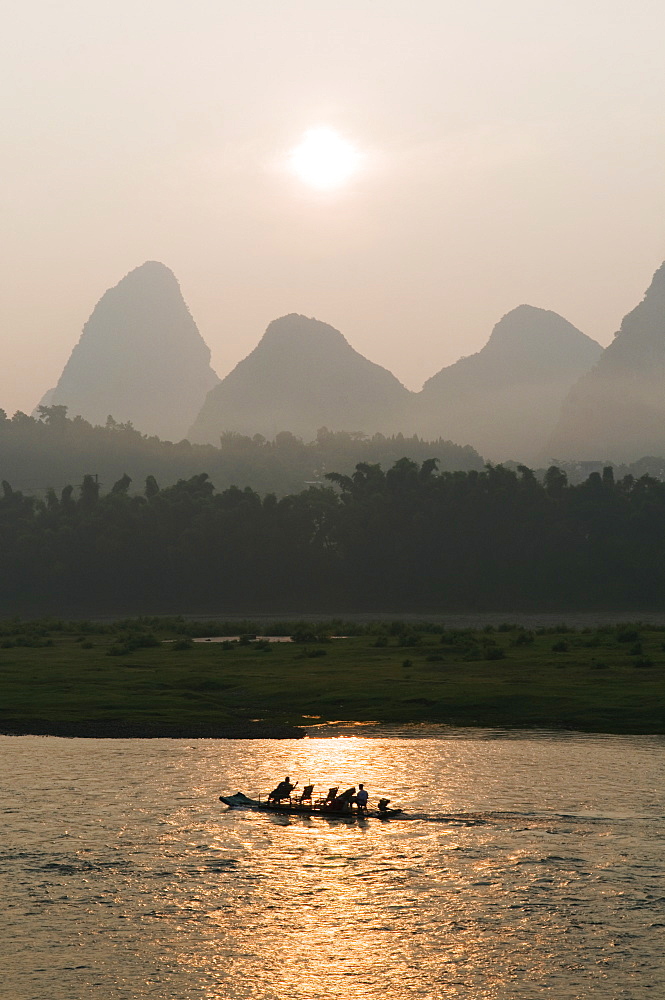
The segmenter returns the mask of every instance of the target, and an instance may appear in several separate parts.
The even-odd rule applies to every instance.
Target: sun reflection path
[[[328,830],[318,827],[311,830],[282,828],[281,833],[293,838],[288,848],[291,864],[285,869],[275,856],[265,858],[257,877],[253,911],[243,911],[241,921],[227,910],[209,914],[220,940],[205,959],[201,952],[191,958],[194,969],[206,963],[210,975],[219,977],[220,987],[207,990],[209,1000],[227,1000],[231,996],[276,1000],[287,996],[299,1000],[312,1000],[337,995],[402,1000],[412,997],[476,997],[491,1000],[505,995],[502,991],[511,974],[502,974],[495,921],[491,919],[491,899],[487,912],[478,912],[477,891],[468,898],[462,891],[488,874],[485,865],[469,865],[464,879],[442,884],[417,856],[419,851],[382,844],[383,836],[361,836],[356,829]],[[482,969],[493,963],[492,982],[481,986]],[[234,951],[224,941],[231,920]],[[257,970],[250,994],[247,978],[250,969]],[[229,988],[242,977],[245,989]],[[257,901],[263,909],[258,916]]]
[[[446,826],[444,822],[344,823],[330,820],[236,812],[207,816],[201,839],[215,855],[215,867],[172,883],[173,903],[163,911],[181,927],[173,945],[179,969],[190,974],[208,1000],[321,1000],[337,996],[408,1000],[413,997],[476,1000],[533,1000],[547,991],[561,1000],[601,994],[610,969],[615,995],[632,995],[629,980],[637,968],[639,907],[624,907],[625,868],[617,868],[617,846],[605,834],[615,826],[567,815],[572,783],[582,777],[577,799],[586,802],[590,762],[582,751],[574,772],[557,746],[383,740],[341,737],[238,747],[227,770],[248,790],[264,789],[287,772],[304,783],[352,785],[364,781],[375,799],[380,794],[394,795],[411,815],[495,808],[477,824]],[[612,930],[618,947],[608,950],[608,926],[631,928],[624,937]],[[211,799],[217,777],[202,777],[202,798]],[[194,851],[196,835],[187,838]]]
[[[661,996],[665,924],[662,854],[665,831],[665,747],[661,738],[481,741],[366,739],[294,741],[93,741],[0,737],[5,766],[0,775],[4,803],[0,872],[3,892],[2,983],[12,1000],[69,1000],[73,997],[108,997],[117,1000],[330,1000],[330,996],[399,1000],[528,1000],[620,997],[641,1000]],[[366,779],[372,794],[394,793],[409,814],[484,812],[480,822],[467,825],[428,821],[347,823],[220,810],[217,797],[225,786],[265,788],[280,772],[300,775],[310,768],[318,781]]]
[[[316,793],[325,793],[329,787],[336,786],[342,788],[369,782],[372,768],[370,754],[363,755],[359,740],[340,737],[329,739],[309,739],[302,741],[297,762],[293,765],[300,768],[300,785],[315,784]],[[385,793],[375,791],[375,798]]]
[[[440,859],[452,848],[446,830],[433,832],[420,824],[346,824],[321,818],[232,814],[226,820],[233,829],[244,828],[243,889],[237,899],[237,914],[222,906],[209,913],[210,932],[217,938],[204,963],[210,976],[219,978],[219,988],[208,991],[208,1000],[221,1000],[233,996],[272,1000],[288,996],[294,1000],[310,1000],[339,995],[371,998],[441,997],[444,982],[446,997],[469,996],[468,987],[478,975],[471,968],[478,943],[475,921],[470,921],[459,883],[443,884],[434,876],[428,856],[433,848]],[[318,782],[320,792],[332,785],[369,784],[374,799],[404,784],[395,765],[404,751],[389,753],[373,739],[341,737],[300,741],[281,763],[301,785]],[[487,860],[466,861],[464,883],[485,879]],[[493,987],[481,995],[492,1000],[499,979],[495,975]],[[247,981],[248,969],[258,970],[249,992]],[[230,985],[243,977],[246,992]],[[201,952],[193,960],[194,969],[204,960]],[[227,946],[231,937],[235,950]]]

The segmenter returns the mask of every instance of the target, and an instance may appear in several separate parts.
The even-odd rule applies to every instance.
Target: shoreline
[[[80,721],[62,722],[40,719],[27,720],[4,720],[0,722],[0,736],[44,736],[68,738],[103,739],[242,739],[246,740],[267,739],[302,739],[307,735],[302,728],[283,724],[243,722],[235,724],[146,724],[112,720]]]
[[[3,734],[101,739],[178,739],[253,740],[304,739],[312,729],[329,734],[336,723],[365,733],[379,726],[445,725],[463,729],[546,730],[644,736],[665,734],[665,627],[635,623],[580,629],[559,625],[531,629],[507,622],[477,630],[394,621],[358,628],[337,620],[314,627],[284,622],[266,633],[293,641],[269,642],[250,633],[252,622],[234,623],[232,630],[218,622],[187,623],[178,620],[140,619],[111,626],[55,621],[25,623],[14,620],[4,623],[0,667],[3,689],[0,730]],[[213,642],[226,631],[241,639]]]
[[[460,719],[447,722],[421,720],[380,722],[355,721],[333,722],[311,726],[293,726],[284,724],[241,722],[231,725],[186,725],[164,724],[155,725],[107,720],[80,722],[62,722],[37,719],[0,721],[0,736],[15,737],[29,736],[84,739],[148,739],[278,740],[314,738],[333,739],[345,737],[409,739],[439,737],[450,739],[516,739],[541,736],[549,738],[622,737],[665,737],[665,725],[661,730],[626,728],[584,728],[563,722],[559,725],[551,721],[546,724],[528,726],[524,722],[506,723],[496,719],[483,722],[479,720],[465,724]]]
[[[577,628],[639,623],[648,626],[665,626],[665,609],[643,608],[612,610],[593,608],[561,609],[549,608],[512,610],[490,609],[466,610],[451,608],[400,611],[396,610],[292,610],[222,610],[215,608],[194,612],[163,609],[138,611],[130,609],[101,613],[97,610],[45,611],[43,616],[35,615],[34,609],[2,609],[0,620],[15,617],[28,622],[40,617],[62,619],[75,623],[86,622],[104,625],[140,618],[169,619],[175,616],[185,622],[211,622],[224,623],[250,622],[262,627],[280,622],[315,623],[340,621],[362,625],[377,623],[388,624],[396,620],[413,624],[422,623],[436,623],[448,628],[480,628],[508,623],[530,628],[564,625]]]

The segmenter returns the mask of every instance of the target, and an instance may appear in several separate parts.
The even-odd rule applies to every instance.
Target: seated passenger
[[[290,782],[290,777],[286,775],[284,781],[280,782],[276,788],[268,794],[268,802],[278,803],[283,799],[288,798],[295,787],[295,785]]]
[[[356,791],[355,786],[346,790],[334,798],[329,807],[332,811],[339,812],[348,811],[356,795]]]
[[[359,789],[355,797],[358,812],[363,813],[367,812],[368,793],[363,784],[359,784]]]

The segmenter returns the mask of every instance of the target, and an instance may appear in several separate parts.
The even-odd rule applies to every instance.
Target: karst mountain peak
[[[271,438],[284,429],[310,440],[322,426],[335,430],[394,433],[404,430],[412,395],[390,372],[360,355],[337,329],[317,319],[292,312],[271,322],[255,349],[212,390],[190,432],[190,440],[217,443],[221,434],[228,431],[251,435],[258,433]]]
[[[515,459],[528,463],[535,461],[557,417],[563,400],[571,385],[596,362],[602,351],[600,346],[555,312],[524,304],[510,311],[496,324],[485,346],[479,351],[441,370],[426,382],[420,395],[421,434],[430,436],[437,431],[453,440],[470,444],[487,458],[496,461]]]
[[[118,284],[106,291],[93,310],[55,388],[48,393],[42,402],[67,406],[70,416],[80,415],[93,423],[104,423],[110,414],[120,423],[130,421],[143,432],[174,440],[182,439],[209,390],[219,380],[210,366],[210,351],[200,334],[184,300],[176,277],[168,267],[151,259],[129,272]]]
[[[549,442],[549,454],[575,459],[633,462],[642,457],[665,455],[665,262],[657,270],[641,302],[624,317],[619,329],[594,368],[574,385],[564,402],[559,423]]]

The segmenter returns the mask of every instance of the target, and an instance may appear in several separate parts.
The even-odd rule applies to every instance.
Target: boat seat
[[[295,801],[299,803],[303,803],[305,801],[310,801],[311,803],[314,786],[315,785],[311,784],[304,787],[300,795],[295,797]]]
[[[327,805],[331,803],[336,798],[338,791],[339,786],[329,788],[327,795],[324,797],[320,797],[317,801],[316,805]]]

